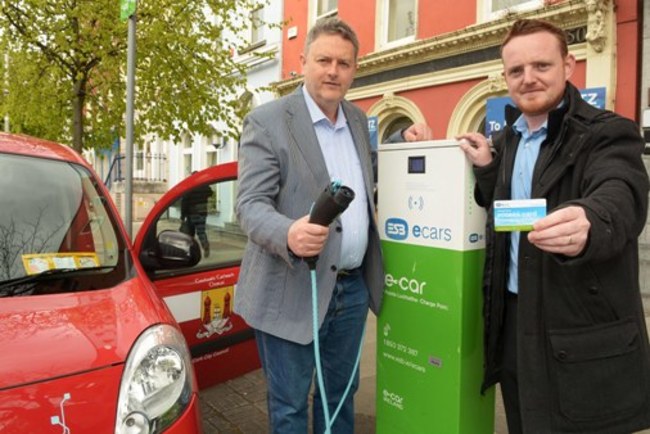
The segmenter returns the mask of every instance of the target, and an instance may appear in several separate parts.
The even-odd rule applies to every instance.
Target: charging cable
[[[319,329],[318,324],[317,280],[315,269],[310,271],[312,286],[312,308],[313,318],[314,352],[318,385],[320,393],[323,410],[326,429],[324,434],[331,434],[331,428],[342,406],[345,401],[350,390],[359,366],[362,349],[362,345],[365,333],[365,324],[364,324],[358,351],[353,369],[345,391],[342,396],[340,402],[330,419],[329,411],[329,407],[324,384],[320,354]]]
[[[365,333],[365,324],[364,324],[355,364],[346,388],[334,413],[330,419],[329,406],[324,383],[320,353],[320,347],[318,317],[318,309],[316,265],[319,256],[304,258],[310,270],[312,289],[312,320],[314,341],[313,345],[318,386],[322,404],[325,424],[325,434],[331,434],[331,428],[350,390],[359,366],[363,340]],[[324,226],[329,226],[333,220],[345,210],[354,198],[354,192],[349,188],[342,185],[340,181],[333,181],[321,194],[312,207],[309,221]]]

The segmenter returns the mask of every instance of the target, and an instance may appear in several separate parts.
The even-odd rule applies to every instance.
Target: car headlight
[[[172,326],[163,324],[154,326],[146,330],[136,341],[127,359],[121,383],[118,402],[115,434],[153,434],[160,433],[181,415],[191,400],[193,379],[191,360],[183,337],[177,329]]]

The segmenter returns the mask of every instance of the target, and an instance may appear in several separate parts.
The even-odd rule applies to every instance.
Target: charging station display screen
[[[408,156],[408,174],[425,174],[425,156]]]

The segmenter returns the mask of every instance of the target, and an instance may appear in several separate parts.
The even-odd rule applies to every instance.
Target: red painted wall
[[[299,58],[304,48],[305,39],[309,29],[308,24],[309,20],[308,13],[308,0],[285,0],[284,9],[284,19],[289,23],[285,26],[283,43],[282,74],[282,79],[289,79],[291,71],[302,74],[302,69]],[[375,29],[375,0],[346,1],[346,0],[339,1],[338,10],[339,17],[348,23],[356,31],[360,44],[359,57],[363,56],[374,51]],[[297,25],[298,31],[298,36],[292,40],[287,39],[287,29]]]
[[[618,26],[617,37],[617,44],[618,48],[616,98],[615,103],[615,111],[624,116],[638,121],[639,92],[638,91],[639,85],[637,71],[639,67],[637,58],[639,22],[631,22]]]
[[[448,84],[396,93],[396,95],[410,100],[418,106],[422,112],[428,125],[432,128],[434,139],[443,139],[447,138],[447,130],[449,121],[453,111],[460,100],[469,90],[484,79],[478,79],[461,82]],[[367,112],[371,106],[379,100],[379,97],[354,101],[361,109]]]
[[[620,0],[616,3],[617,13],[617,41],[616,45],[617,53],[617,79],[615,103],[615,111],[624,116],[639,121],[639,111],[640,97],[638,89],[640,85],[638,72],[640,67],[638,54],[640,49],[638,36],[641,29],[637,2],[633,0]]]
[[[615,92],[615,111],[627,117],[638,120],[638,73],[639,63],[638,56],[639,44],[638,34],[640,25],[636,0],[617,0],[617,82],[616,89],[607,89],[608,93]],[[475,0],[418,0],[419,14],[417,36],[422,39],[453,31],[475,24],[478,12]],[[451,113],[464,93],[474,85],[477,81],[469,81],[463,83],[451,84],[405,92],[397,94],[413,100],[420,108],[433,128],[436,138],[444,138]],[[285,18],[288,22],[284,33],[282,67],[282,79],[291,79],[290,71],[303,74],[299,59],[302,52],[308,28],[308,0],[285,0]],[[372,53],[375,49],[376,0],[339,0],[339,16],[354,28],[360,38],[360,56]],[[581,89],[585,84],[585,62],[579,62],[572,81]],[[377,101],[379,97],[354,102],[366,110]],[[298,36],[290,40],[286,38],[287,28],[298,26]]]
[[[476,0],[419,0],[418,5],[418,21],[417,38],[422,39],[457,30],[473,24],[476,19]],[[305,38],[308,31],[308,0],[285,0],[284,9],[284,18],[287,23],[284,30],[282,69],[282,79],[289,79],[291,70],[301,75],[301,69],[299,57],[303,50]],[[376,0],[340,0],[338,6],[339,17],[348,23],[356,32],[360,42],[360,57],[375,51]],[[287,39],[287,29],[294,26],[298,26],[298,36],[292,40]],[[450,14],[450,9],[455,12]]]
[[[579,89],[585,88],[586,78],[586,64],[583,60],[576,63],[576,67],[574,71],[573,75],[569,80]]]
[[[282,62],[282,80],[291,78],[291,71],[301,75],[302,69],[300,62],[300,55],[302,52],[307,32],[308,0],[285,0],[284,7],[284,19],[286,23],[283,33]],[[291,27],[297,27],[298,31],[297,37],[292,39],[288,39],[287,32]]]
[[[359,58],[375,50],[375,32],[376,2],[373,0],[359,0],[357,1],[339,1],[338,6],[339,17],[345,21],[353,28],[357,35],[360,45]]]
[[[433,130],[434,139],[446,139],[449,121],[455,108],[466,93],[473,87],[486,78],[477,79],[408,91],[396,93],[396,95],[409,99],[419,107],[423,114],[427,123]],[[579,88],[584,88],[586,80],[586,63],[582,61],[577,63],[571,82]],[[355,100],[354,103],[367,112],[373,104],[375,104],[381,97],[374,97],[361,100]]]
[[[417,35],[418,39],[423,39],[458,30],[466,27],[475,24],[477,19],[477,4],[476,0],[423,0],[418,2],[418,28]]]

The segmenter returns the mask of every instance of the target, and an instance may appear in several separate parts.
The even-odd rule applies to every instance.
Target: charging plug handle
[[[354,191],[348,187],[339,185],[336,183],[330,183],[319,196],[313,206],[310,215],[309,222],[321,225],[326,227],[330,225],[334,220],[338,216],[347,208],[355,196]],[[311,270],[315,270],[318,256],[304,258]]]
[[[335,189],[331,184],[320,194],[314,205],[310,214],[309,222],[325,226],[329,226],[334,220],[338,216],[347,208],[355,196],[353,190],[345,186],[340,186]]]

